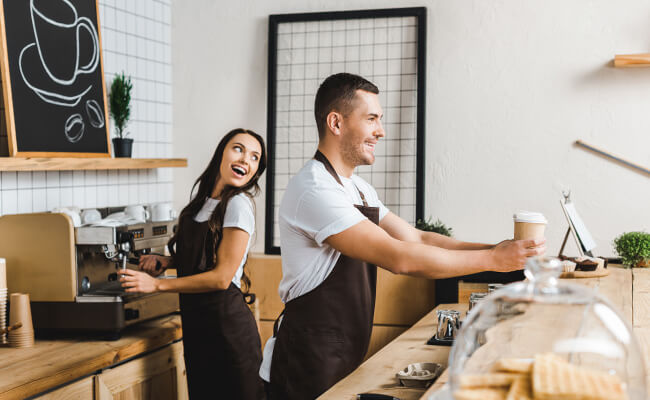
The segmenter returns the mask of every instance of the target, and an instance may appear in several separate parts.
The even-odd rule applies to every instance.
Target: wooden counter
[[[139,355],[156,350],[182,338],[180,316],[173,315],[141,323],[123,330],[121,339],[115,341],[79,340],[37,340],[34,347],[21,349],[5,347],[0,347],[0,399],[23,399],[93,374]]]
[[[354,372],[339,382],[319,398],[326,399],[355,399],[358,393],[380,393],[394,396],[402,400],[426,399],[446,382],[447,375],[445,372],[428,390],[400,387],[395,377],[396,372],[411,363],[420,362],[436,362],[447,366],[450,347],[426,345],[426,341],[436,332],[436,309],[449,308],[463,311],[467,311],[467,304],[448,304],[438,306],[412,327],[366,361]],[[650,347],[650,269],[624,269],[611,265],[609,277],[562,280],[582,284],[594,288],[614,305],[633,326],[643,352],[646,363],[646,374],[650,373],[649,363]]]

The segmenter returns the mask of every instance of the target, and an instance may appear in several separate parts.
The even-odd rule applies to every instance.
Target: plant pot
[[[650,267],[650,259],[645,259],[647,260],[642,260],[637,263],[636,266],[637,267]]]
[[[130,158],[132,154],[133,139],[127,138],[112,138],[114,154],[115,157],[123,157]]]

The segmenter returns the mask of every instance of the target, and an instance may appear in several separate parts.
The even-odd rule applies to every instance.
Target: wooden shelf
[[[640,54],[615,55],[614,66],[618,68],[643,67],[650,67],[650,53],[643,53]]]
[[[131,169],[147,169],[173,167],[187,167],[187,159],[183,158],[157,158],[151,159],[129,158],[34,158],[12,157],[0,157],[0,171],[49,171],[58,170],[108,170]]]

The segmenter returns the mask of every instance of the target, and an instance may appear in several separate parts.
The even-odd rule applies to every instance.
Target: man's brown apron
[[[376,290],[376,266],[341,254],[329,276],[315,289],[288,302],[285,307],[280,328],[275,331],[276,340],[273,352],[270,377],[270,394],[272,399],[314,399],[360,365],[368,349],[372,328]],[[355,205],[368,219],[378,225],[379,219],[379,207],[369,207],[362,192],[359,191],[364,206]],[[314,158],[323,163],[328,171],[338,183],[343,185],[333,167],[322,153],[317,152]]]
[[[255,320],[245,301],[244,296],[238,287],[231,282],[229,289],[204,293],[179,295],[182,322],[184,353],[190,399],[252,399],[256,400],[264,398],[264,388],[258,373],[261,362],[261,344]],[[200,273],[213,268],[214,239],[207,222],[197,223],[191,216],[181,217],[179,234],[174,261],[179,276],[186,276]]]

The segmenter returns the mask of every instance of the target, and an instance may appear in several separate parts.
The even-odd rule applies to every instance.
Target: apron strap
[[[364,207],[368,207],[368,204],[363,193],[355,184],[355,188],[356,187],[359,194],[362,200],[363,205]]]
[[[313,158],[318,161],[324,164],[326,169],[341,186],[343,186],[343,184],[335,170],[329,161],[323,153],[317,150]],[[368,207],[368,205],[364,195],[360,190],[355,183],[355,188],[356,188],[361,198],[364,207]]]
[[[245,303],[249,305],[254,303],[256,299],[256,294],[254,293],[242,293],[243,297],[244,297]]]
[[[276,337],[277,335],[279,322],[282,316],[284,315],[285,309],[283,309],[279,316],[276,319],[273,326],[273,337]]]

